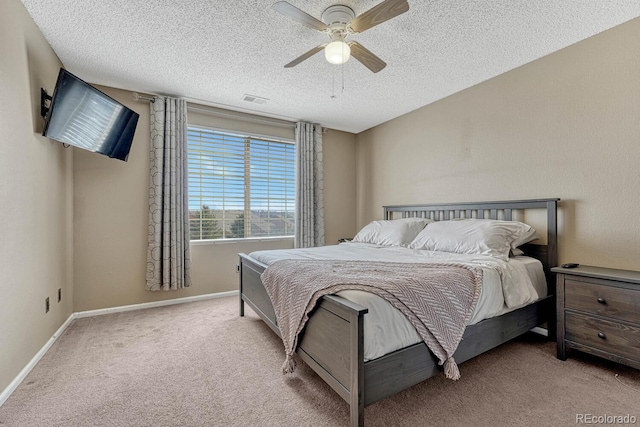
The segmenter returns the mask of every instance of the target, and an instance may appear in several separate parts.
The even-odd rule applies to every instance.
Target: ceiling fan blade
[[[347,25],[354,33],[360,33],[377,25],[408,11],[409,7],[407,0],[385,0],[374,7],[356,17]]]
[[[357,42],[353,41],[349,43],[351,51],[351,55],[374,73],[378,72],[385,68],[387,64],[374,54],[363,46]]]
[[[323,31],[328,28],[326,24],[303,11],[285,1],[279,1],[272,5],[272,8],[278,12],[295,20],[306,26],[319,31]]]
[[[328,44],[323,44],[314,48],[300,56],[284,66],[286,68],[290,68],[295,66],[314,55],[319,52],[323,50],[326,46]]]

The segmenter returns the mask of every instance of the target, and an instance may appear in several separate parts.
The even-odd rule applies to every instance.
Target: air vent
[[[257,104],[266,104],[269,99],[252,95],[246,94],[244,94],[242,98],[243,101],[245,101]]]

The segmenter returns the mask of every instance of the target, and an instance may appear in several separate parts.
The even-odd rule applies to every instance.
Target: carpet
[[[348,426],[348,405],[301,361],[294,375],[282,375],[280,369],[284,356],[283,343],[248,307],[244,318],[239,318],[237,296],[183,304],[77,319],[68,328],[0,409],[0,426],[318,426]],[[555,358],[555,344],[537,335],[528,334],[460,365],[462,379],[454,382],[439,375],[365,408],[365,426],[570,426],[589,416],[627,416],[640,418],[640,371],[573,351],[565,363]]]

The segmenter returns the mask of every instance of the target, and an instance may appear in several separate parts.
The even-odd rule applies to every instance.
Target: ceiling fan
[[[293,19],[306,26],[329,35],[330,41],[313,48],[284,66],[290,69],[324,49],[327,61],[333,64],[343,64],[352,56],[373,72],[376,73],[385,68],[387,64],[374,54],[356,41],[345,42],[348,36],[362,32],[393,18],[409,10],[408,0],[385,0],[357,17],[350,7],[339,4],[330,6],[322,13],[321,20],[317,19],[285,1],[278,1],[271,7],[278,12]]]

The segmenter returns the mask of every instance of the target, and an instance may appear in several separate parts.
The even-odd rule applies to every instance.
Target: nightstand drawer
[[[640,326],[632,326],[593,317],[586,316],[575,313],[567,312],[565,319],[565,340],[570,341],[634,360],[640,360]]]
[[[565,308],[603,316],[632,323],[640,323],[640,291],[600,285],[601,284],[579,281],[575,281],[567,278],[565,282]]]

